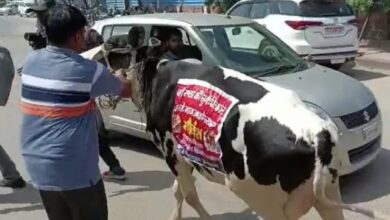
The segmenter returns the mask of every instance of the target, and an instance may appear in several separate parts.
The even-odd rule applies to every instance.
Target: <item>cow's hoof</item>
[[[182,217],[179,215],[178,214],[175,210],[171,215],[169,219],[167,220],[182,220]]]

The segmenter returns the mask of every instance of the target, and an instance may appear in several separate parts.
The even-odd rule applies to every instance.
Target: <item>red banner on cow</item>
[[[187,158],[192,161],[210,168],[213,168],[219,171],[223,171],[222,161],[221,163],[222,152],[218,143],[221,133],[222,126],[225,119],[231,109],[239,100],[227,94],[220,89],[204,81],[192,79],[182,79],[178,82],[174,108],[172,116],[172,128],[173,134],[178,144],[177,151]]]

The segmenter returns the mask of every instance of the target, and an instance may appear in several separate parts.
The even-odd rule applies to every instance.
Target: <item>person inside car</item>
[[[163,43],[166,49],[166,51],[161,58],[162,59],[175,60],[179,60],[183,58],[182,54],[183,44],[182,37],[183,39],[182,33],[179,29],[175,28],[172,28],[169,32],[167,39],[163,39]]]

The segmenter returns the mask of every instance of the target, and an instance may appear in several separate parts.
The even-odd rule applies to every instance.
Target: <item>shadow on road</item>
[[[341,190],[343,197],[343,201],[347,203],[357,203],[369,201],[385,196],[390,194],[390,176],[387,169],[390,167],[390,150],[383,149],[377,159],[371,164],[367,167],[358,172],[345,177],[341,178]]]
[[[211,216],[213,220],[238,220],[236,219],[245,220],[257,220],[261,219],[259,218],[250,211],[248,209],[240,213],[226,213],[222,214],[214,215]],[[184,220],[197,220],[200,218],[195,217],[196,218],[192,217],[188,218],[184,218]]]
[[[163,171],[142,171],[138,172],[129,172],[125,174],[129,177],[127,181],[109,181],[114,182],[121,185],[128,185],[137,186],[137,188],[120,190],[119,191],[115,191],[108,197],[114,197],[122,195],[128,193],[140,192],[151,191],[158,191],[163,190],[169,188],[173,185],[174,180],[174,176],[171,172]]]
[[[161,153],[154,144],[150,141],[148,141],[128,135],[114,132],[116,133],[110,133],[110,138],[111,146],[118,146],[121,148],[127,149],[140,153],[145,154],[159,158],[163,158]]]
[[[374,69],[371,71],[359,69],[343,68],[340,70],[347,75],[352,77],[360,81],[364,81],[381,78],[386,77],[390,76],[381,72],[383,70]]]
[[[34,188],[34,187],[29,184],[23,189],[19,189],[7,194],[0,194],[0,204],[32,204],[30,205],[10,208],[0,209],[0,215],[5,214],[11,213],[12,212],[27,211],[31,211],[43,209],[43,205],[41,204],[41,200],[39,194]]]
[[[365,70],[359,69],[344,68],[340,70],[342,72],[349,76],[354,78],[360,81],[364,81],[381,78],[386,77],[390,76],[386,74],[380,72],[381,70],[376,69],[372,71]]]

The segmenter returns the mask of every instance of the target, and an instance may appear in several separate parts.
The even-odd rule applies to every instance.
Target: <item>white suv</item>
[[[18,7],[19,15],[22,17],[32,17],[34,16],[34,12],[31,12],[27,13],[26,10],[32,6],[34,5],[31,3],[21,3]]]
[[[229,15],[246,17],[254,20],[268,29],[285,42],[301,56],[306,57],[318,63],[330,65],[336,68],[340,68],[343,63],[354,60],[358,55],[359,46],[357,20],[351,8],[342,0],[242,0],[234,5],[227,13]]]

